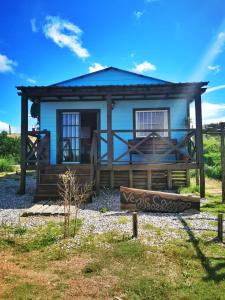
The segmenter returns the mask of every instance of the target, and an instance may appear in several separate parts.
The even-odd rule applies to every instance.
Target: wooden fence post
[[[218,215],[218,238],[220,242],[223,242],[223,215],[224,214],[220,213]]]
[[[225,203],[225,133],[224,126],[225,128],[225,123],[222,123],[220,124],[221,128],[221,161],[222,177],[222,203]]]
[[[137,238],[138,234],[138,225],[137,216],[137,212],[133,212],[132,218],[133,224],[133,238]]]

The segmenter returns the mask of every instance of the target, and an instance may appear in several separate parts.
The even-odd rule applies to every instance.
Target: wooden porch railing
[[[27,137],[26,140],[26,158],[25,162],[28,169],[35,169],[38,165],[49,164],[50,158],[50,132],[48,131],[28,131]]]
[[[173,129],[165,130],[161,129],[147,130],[112,130],[112,139],[111,143],[108,143],[108,139],[109,135],[107,130],[95,131],[92,142],[91,158],[91,162],[93,166],[100,164],[108,164],[108,154],[111,150],[112,164],[129,163],[143,163],[147,164],[166,163],[190,163],[196,162],[196,145],[195,141],[196,137],[196,129]],[[147,137],[130,139],[135,136],[137,132],[147,132]],[[117,153],[118,142],[119,140],[121,150],[118,155],[114,155]],[[164,137],[159,134],[162,132],[168,133],[168,137]],[[106,144],[106,152],[102,153],[101,149],[105,147],[102,146]],[[168,159],[168,155],[173,155],[174,159]],[[132,157],[135,153],[136,157],[134,161],[133,161]],[[176,138],[175,133],[179,133],[179,138]],[[110,150],[108,144],[112,145]],[[124,135],[128,135],[125,138]]]

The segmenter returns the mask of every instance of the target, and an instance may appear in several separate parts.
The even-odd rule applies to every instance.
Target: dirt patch
[[[107,276],[103,277],[99,276],[89,278],[85,278],[73,279],[68,282],[68,287],[64,295],[64,299],[83,299],[87,300],[92,299],[96,299],[100,300],[107,299],[114,299],[110,292],[110,291],[116,283],[117,282],[117,278],[112,276]]]

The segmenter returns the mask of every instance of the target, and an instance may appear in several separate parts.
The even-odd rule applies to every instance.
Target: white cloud
[[[26,77],[27,82],[34,85],[37,84],[37,81],[33,79],[28,77],[27,79]]]
[[[218,86],[212,87],[207,89],[205,93],[209,93],[217,90],[224,89],[225,89],[225,85],[220,85]]]
[[[32,32],[37,33],[39,29],[38,28],[36,23],[36,19],[34,18],[33,18],[30,20]]]
[[[36,80],[32,78],[27,76],[27,75],[23,73],[19,73],[18,75],[21,79],[25,80],[29,83],[33,85],[38,83],[37,82]]]
[[[215,104],[204,101],[202,103],[202,112],[203,124],[217,123],[221,122],[225,122],[225,104]],[[190,115],[193,122],[195,125],[195,113],[194,104],[192,104],[190,108]]]
[[[134,72],[138,73],[142,73],[150,71],[154,71],[156,70],[156,66],[150,62],[146,61],[142,62],[144,63],[136,64],[135,62],[135,67],[131,70]]]
[[[9,72],[13,73],[14,71],[14,67],[17,66],[17,62],[14,61],[9,59],[6,55],[0,54],[0,73],[5,73]]]
[[[220,65],[209,65],[208,68],[209,70],[214,72],[215,74],[219,73],[221,69],[220,70]]]
[[[69,48],[70,50],[80,58],[84,59],[90,56],[90,55],[87,49],[83,47],[82,46],[81,36],[83,32],[82,31],[78,26],[66,20],[64,20],[58,17],[51,16],[47,16],[46,18],[46,22],[43,28],[44,33],[46,37],[52,39],[58,46],[62,48],[65,47]]]
[[[213,63],[218,55],[222,53],[224,49],[225,43],[225,31],[222,31],[218,33],[216,37],[212,42],[209,47],[202,59],[199,65],[196,70],[194,75],[192,76],[191,80],[203,80],[207,72],[208,68],[208,66],[212,66]]]
[[[98,63],[93,63],[93,64],[89,66],[89,73],[95,72],[103,69],[107,68],[107,66],[102,65]]]
[[[144,15],[144,11],[135,11],[134,14],[137,19],[139,19]]]

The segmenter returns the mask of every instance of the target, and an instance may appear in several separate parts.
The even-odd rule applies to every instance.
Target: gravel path
[[[163,240],[170,238],[180,238],[181,231],[190,229],[199,232],[207,230],[216,230],[216,217],[207,213],[198,213],[191,211],[187,213],[181,213],[177,214],[167,213],[138,213],[139,231],[139,235],[145,237],[152,236],[152,234],[157,235]],[[131,234],[132,215],[128,212],[120,211],[120,204],[119,193],[114,193],[112,196],[109,191],[96,198],[94,198],[92,203],[87,203],[85,209],[80,210],[78,218],[83,219],[82,233],[101,233],[111,230],[115,230],[124,233]],[[16,195],[19,185],[18,179],[8,179],[0,180],[0,224],[18,224],[20,221],[20,216],[24,210],[32,205],[32,199],[35,188],[35,179],[31,176],[27,176],[27,194],[22,196]],[[27,217],[25,223],[26,226],[30,226],[41,225],[45,223],[49,220],[47,217]],[[102,209],[108,212],[102,213],[100,212],[101,208]]]

